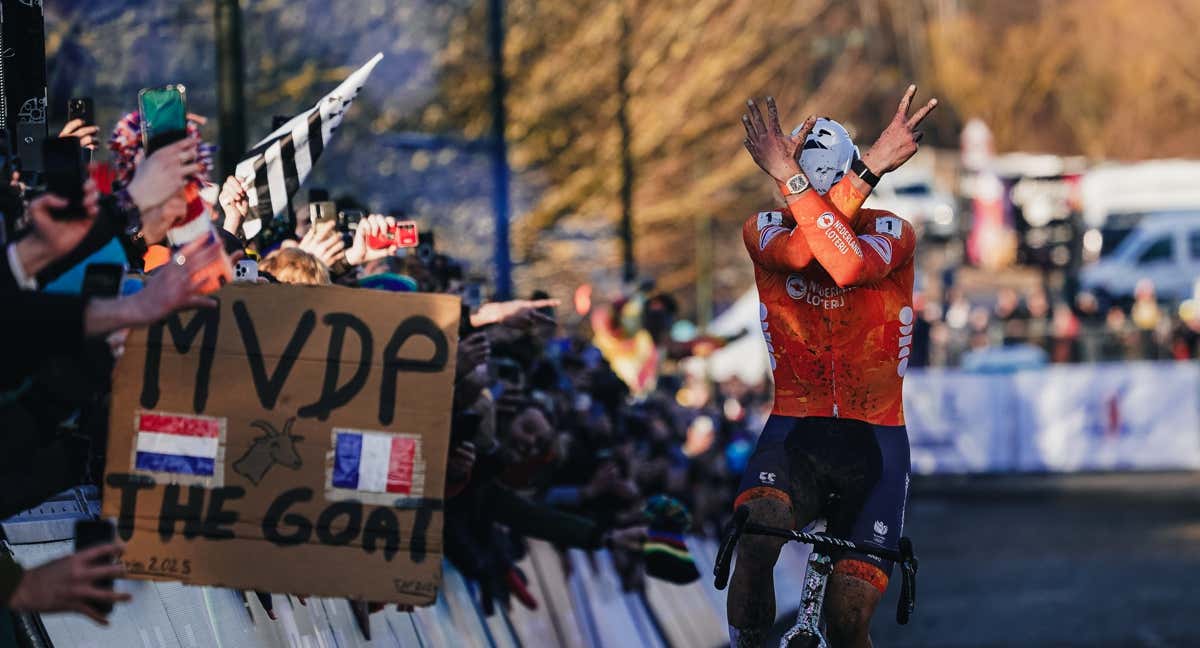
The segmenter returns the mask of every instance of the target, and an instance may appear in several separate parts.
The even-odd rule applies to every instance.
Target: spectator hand
[[[136,165],[135,174],[127,189],[132,199],[139,209],[145,211],[162,204],[183,189],[189,179],[200,171],[201,167],[197,161],[198,147],[197,141],[189,137],[155,151],[150,157],[139,160]]]
[[[636,486],[632,480],[622,478],[618,466],[612,462],[607,462],[599,467],[591,480],[583,489],[582,495],[586,499],[594,499],[601,496],[610,495],[625,501],[632,501],[637,499],[639,493]]]
[[[373,235],[380,236],[397,223],[394,217],[372,214],[361,220],[356,230],[352,246],[346,251],[345,258],[350,265],[359,265],[393,255],[400,248],[395,245],[384,248],[376,249],[369,247],[366,243],[366,237]]]
[[[147,324],[158,321],[173,312],[181,309],[216,307],[216,300],[202,295],[201,288],[207,277],[204,271],[211,264],[218,260],[223,253],[222,241],[218,236],[200,237],[182,247],[162,268],[148,277],[143,290],[127,299],[136,300],[138,323]]]
[[[907,114],[916,92],[916,85],[910,85],[902,99],[892,120],[867,153],[862,160],[873,173],[880,175],[897,169],[913,156],[918,148],[918,144],[924,133],[915,130],[928,115],[939,104],[936,98],[930,100],[909,118]]]
[[[183,192],[179,191],[160,204],[142,212],[142,225],[141,234],[147,244],[157,244],[165,238],[168,231],[187,216],[187,202]]]
[[[464,441],[454,448],[450,455],[447,468],[447,480],[453,482],[460,482],[464,481],[470,477],[476,458],[475,447],[473,443]]]
[[[249,204],[245,186],[239,179],[231,175],[225,180],[218,198],[219,203],[224,213],[223,229],[237,236],[241,225],[249,213]]]
[[[58,137],[62,138],[73,137],[79,139],[81,148],[85,148],[91,150],[95,150],[97,146],[95,135],[99,132],[99,127],[95,125],[86,125],[81,119],[73,119],[65,124]]]
[[[89,179],[84,185],[84,218],[57,219],[52,210],[67,208],[69,200],[53,194],[44,194],[31,202],[28,211],[32,226],[31,234],[15,242],[16,250],[26,274],[35,275],[48,265],[77,247],[90,230],[99,211],[99,195],[95,183]]]
[[[315,226],[310,228],[298,245],[300,249],[311,254],[331,268],[346,257],[345,246],[340,233],[334,228]]]
[[[648,527],[639,525],[620,529],[614,529],[605,533],[603,539],[603,546],[612,549],[622,549],[633,552],[642,552],[647,538]]]
[[[131,599],[130,594],[97,587],[96,581],[118,578],[125,574],[123,565],[111,563],[125,550],[122,545],[114,543],[93,547],[29,570],[24,575],[10,601],[11,608],[19,611],[44,613],[55,612],[77,612],[85,615],[102,625],[107,625],[106,617],[92,605],[125,602]]]
[[[541,300],[515,300],[504,302],[490,302],[481,306],[477,312],[470,317],[470,322],[472,326],[477,328],[492,324],[503,324],[507,326],[530,325],[537,323],[554,323],[553,319],[536,310],[540,308],[557,307],[561,302],[555,299],[545,299]]]
[[[478,332],[463,338],[458,347],[458,358],[456,368],[456,373],[460,379],[480,366],[486,364],[490,357],[490,342],[486,333]]]
[[[554,318],[549,316],[542,312],[532,309],[525,309],[501,321],[499,325],[520,331],[530,331],[539,326],[555,327],[557,323]]]

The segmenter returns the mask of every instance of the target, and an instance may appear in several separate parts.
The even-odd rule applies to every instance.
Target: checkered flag
[[[253,238],[262,230],[263,223],[284,212],[290,199],[303,183],[343,119],[346,111],[383,55],[379,53],[308,110],[292,118],[253,147],[237,165],[234,174],[247,189],[250,214],[242,226],[246,241]]]

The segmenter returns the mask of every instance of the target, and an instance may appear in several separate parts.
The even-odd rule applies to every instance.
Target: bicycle
[[[814,546],[805,570],[799,614],[796,622],[782,637],[779,648],[829,648],[821,628],[825,588],[833,566],[832,552],[845,550],[873,555],[898,564],[902,573],[900,597],[897,607],[896,619],[898,624],[906,626],[915,608],[917,560],[911,540],[906,537],[899,538],[899,551],[879,547],[858,545],[846,540],[827,535],[767,526],[749,522],[749,508],[742,505],[736,512],[719,549],[714,568],[714,586],[723,591],[728,584],[731,558],[738,541],[744,533],[773,536]],[[828,520],[833,518],[828,506],[823,518]],[[829,500],[836,502],[836,495]]]

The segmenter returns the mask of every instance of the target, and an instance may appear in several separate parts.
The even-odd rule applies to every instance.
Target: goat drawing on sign
[[[253,443],[246,453],[233,464],[233,470],[257,485],[269,469],[277,463],[294,470],[301,468],[302,461],[295,447],[296,442],[303,440],[303,436],[291,434],[295,417],[287,419],[281,432],[268,422],[263,420],[255,420],[250,425],[261,430],[265,433],[254,439]]]

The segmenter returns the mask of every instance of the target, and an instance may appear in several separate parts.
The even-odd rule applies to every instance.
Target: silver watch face
[[[805,190],[809,185],[807,178],[802,174],[797,174],[788,180],[787,185],[790,193],[799,193]]]

